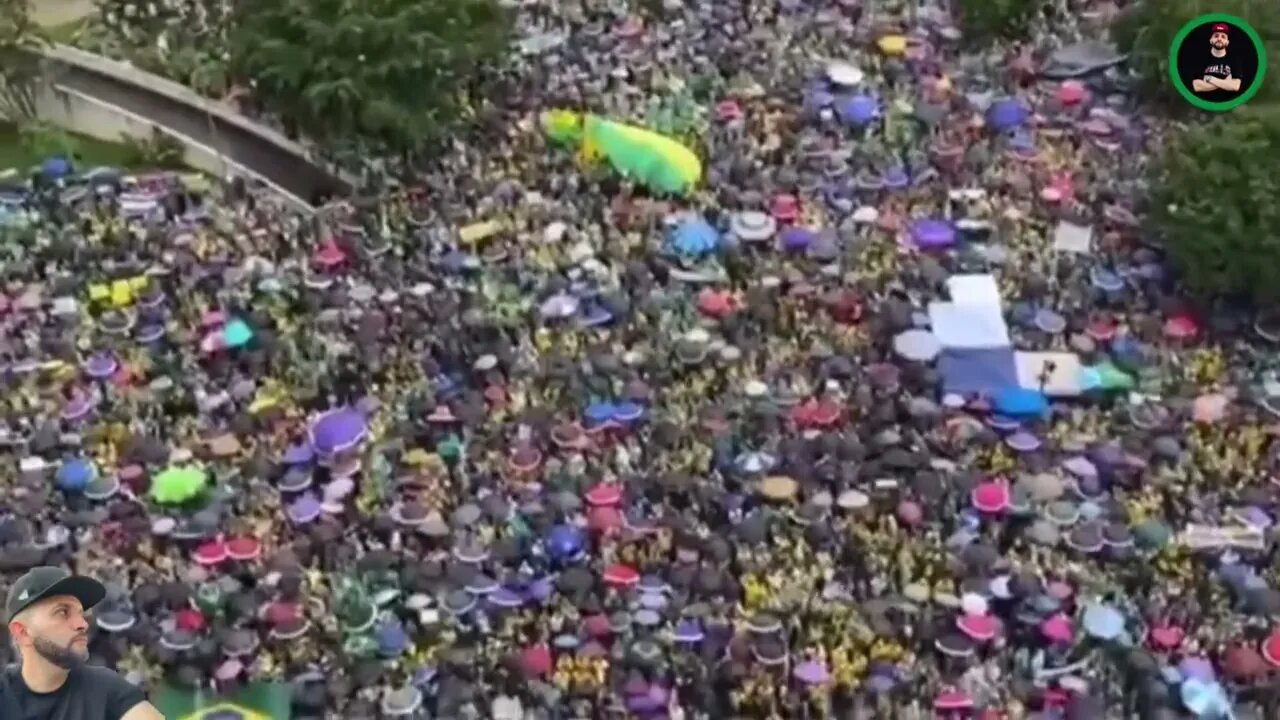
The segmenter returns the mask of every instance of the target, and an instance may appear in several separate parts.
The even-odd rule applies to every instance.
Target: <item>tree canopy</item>
[[[1280,300],[1280,284],[1273,279],[1280,256],[1280,205],[1275,200],[1279,186],[1275,172],[1280,145],[1280,106],[1244,107],[1207,122],[1191,125],[1174,137],[1153,167],[1151,220],[1188,288],[1204,296],[1232,295],[1249,297],[1258,301]]]
[[[32,17],[29,0],[0,0],[0,120],[22,125],[35,117],[34,89],[42,70],[41,57],[37,51],[48,43],[47,39]]]
[[[256,100],[303,135],[329,148],[357,146],[363,152],[402,157],[413,157],[469,113],[469,92],[501,59],[510,45],[511,25],[507,13],[497,0],[258,0],[245,4],[231,39],[232,76],[250,87]]]
[[[974,42],[984,42],[996,37],[1009,38],[1016,38],[1024,35],[1036,14],[1042,10],[1047,3],[1042,0],[959,0],[958,5],[960,23],[964,29],[965,37]]]
[[[1170,81],[1169,51],[1177,32],[1188,22],[1206,13],[1226,13],[1245,19],[1260,34],[1270,59],[1280,57],[1280,4],[1273,0],[1137,0],[1112,27],[1112,36],[1119,50],[1130,55],[1129,64],[1139,78],[1140,88],[1148,99],[1164,102],[1172,102],[1182,107],[1186,105]],[[1271,72],[1267,76],[1259,93],[1251,102],[1257,103],[1280,99],[1277,73]]]

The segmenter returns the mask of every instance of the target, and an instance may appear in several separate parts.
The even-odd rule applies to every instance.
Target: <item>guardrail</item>
[[[146,136],[152,127],[182,142],[194,167],[216,174],[234,172],[261,181],[287,196],[291,203],[310,205],[321,196],[345,195],[351,188],[350,182],[327,169],[308,149],[293,140],[179,84],[138,69],[130,65],[62,44],[46,49],[45,58],[51,63],[50,86],[41,97],[42,111],[51,120],[76,131],[103,139],[116,140],[123,134],[133,137]]]

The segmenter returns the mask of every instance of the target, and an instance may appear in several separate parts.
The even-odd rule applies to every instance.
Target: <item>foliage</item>
[[[0,0],[0,119],[21,125],[36,116],[35,101],[36,84],[42,72],[42,60],[38,51],[48,43],[47,39],[32,17],[29,0]]]
[[[1280,284],[1272,279],[1280,257],[1280,204],[1275,203],[1277,151],[1280,146],[1280,105],[1241,108],[1205,123],[1188,126],[1173,138],[1153,167],[1151,220],[1189,289],[1203,296],[1247,295],[1258,301],[1280,300]]]
[[[237,3],[227,0],[200,0],[177,3],[139,3],[135,0],[98,0],[99,22],[106,33],[85,32],[79,42],[91,51],[111,50],[106,55],[124,55],[139,67],[190,86],[199,92],[216,95],[226,91],[226,68],[229,57],[230,32],[236,17]]]
[[[328,148],[342,148],[353,140],[363,152],[408,158],[418,154],[470,113],[469,97],[510,46],[511,21],[498,0],[369,0],[264,0],[247,4],[232,36],[232,77],[249,86],[255,99],[292,129]]]
[[[1112,37],[1119,50],[1129,54],[1129,64],[1139,80],[1139,87],[1148,99],[1184,107],[1185,103],[1170,82],[1169,51],[1177,32],[1189,21],[1203,14],[1217,12],[1231,14],[1248,21],[1261,37],[1272,62],[1280,55],[1280,4],[1272,0],[1137,0],[1112,27]],[[1264,85],[1252,103],[1280,99],[1277,74],[1273,70],[1264,80]]]
[[[1046,3],[1042,0],[959,0],[958,4],[960,23],[964,31],[966,39],[976,42],[983,42],[993,38],[1017,38],[1024,35],[1036,14],[1042,10]]]
[[[32,122],[21,127],[20,135],[22,147],[33,156],[43,158],[58,156],[73,158],[79,154],[79,145],[75,137],[60,128],[44,122]]]
[[[125,138],[124,143],[128,153],[128,166],[136,167],[177,169],[184,166],[185,150],[181,143],[171,136],[153,128],[152,134],[146,139]]]

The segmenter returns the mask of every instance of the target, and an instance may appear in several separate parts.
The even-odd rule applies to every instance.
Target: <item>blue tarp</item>
[[[965,395],[979,394],[994,396],[1007,389],[1018,387],[1018,378],[1013,349],[1008,348],[987,349],[947,349],[939,356],[937,366],[942,379],[942,392]]]

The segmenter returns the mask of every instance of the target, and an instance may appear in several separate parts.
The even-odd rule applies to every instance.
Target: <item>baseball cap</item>
[[[106,595],[105,587],[99,581],[83,576],[77,576],[62,568],[50,566],[41,566],[33,569],[21,576],[9,589],[5,607],[7,620],[11,621],[15,615],[41,600],[51,597],[67,595],[77,598],[86,610],[98,604]]]
[[[1211,33],[1229,33],[1229,26],[1224,23],[1214,23],[1211,27]]]

